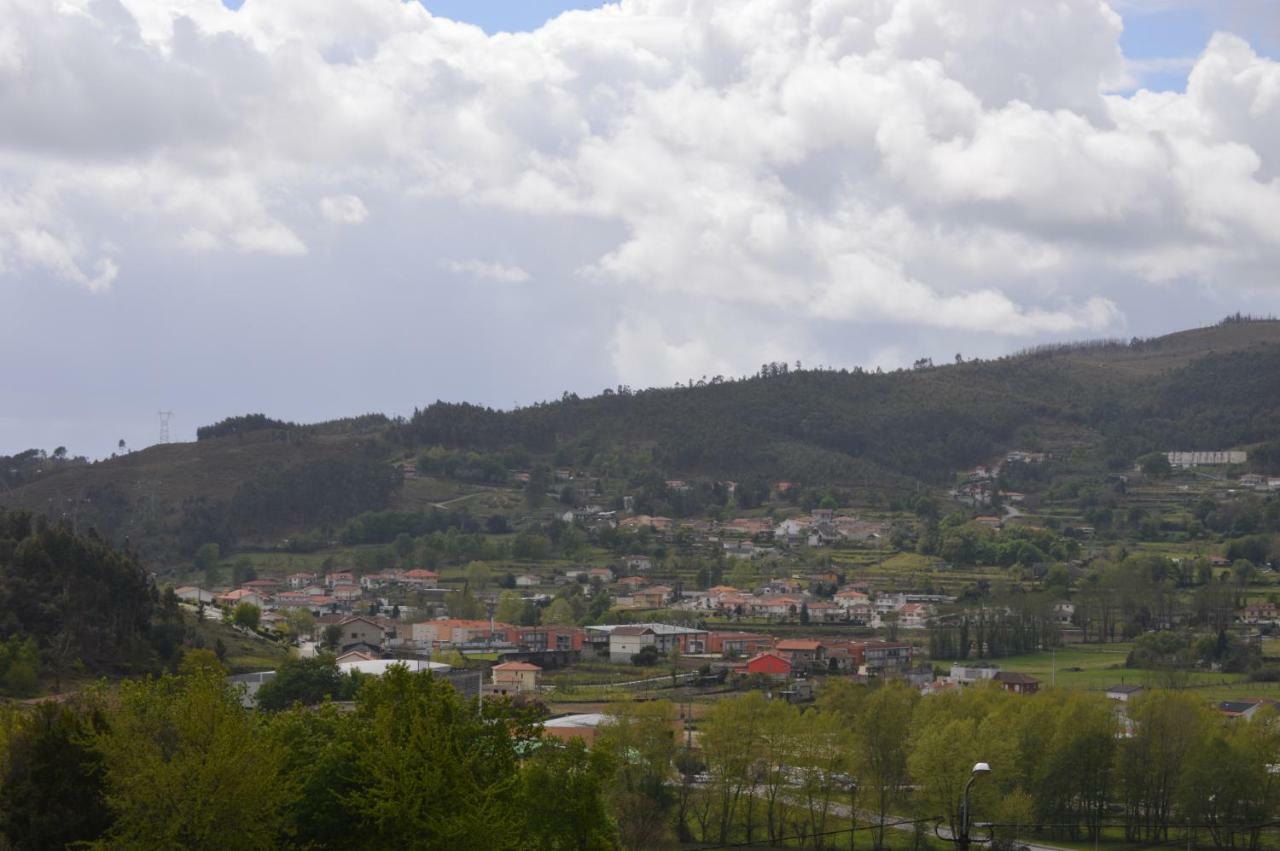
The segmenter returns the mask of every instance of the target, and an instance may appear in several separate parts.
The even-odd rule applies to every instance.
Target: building
[[[869,675],[905,672],[911,668],[913,656],[913,646],[908,643],[877,641],[867,641],[862,644],[863,665]]]
[[[361,659],[354,656],[347,661],[341,661],[337,663],[340,671],[345,674],[355,672],[370,676],[381,676],[394,666],[404,667],[411,672],[428,672],[439,675],[449,673],[452,667],[447,664],[413,659]]]
[[[610,716],[600,713],[585,713],[563,716],[559,718],[549,719],[543,723],[543,729],[546,734],[566,742],[578,738],[588,745],[593,744],[599,728],[611,721]]]
[[[1001,671],[994,676],[994,681],[1007,691],[1017,694],[1024,695],[1034,694],[1039,691],[1040,682],[1037,678],[1021,673]]]
[[[513,627],[508,630],[505,637],[508,643],[530,652],[557,651],[582,651],[585,640],[585,632],[581,628],[573,627],[548,625],[532,627]]]
[[[517,587],[534,587],[540,584],[541,580],[539,576],[532,574],[520,574],[513,579]]]
[[[656,635],[651,628],[642,626],[624,626],[614,629],[609,635],[609,656],[611,662],[624,664],[632,661],[634,656],[641,652],[645,647],[656,646]]]
[[[993,680],[999,672],[998,666],[990,664],[975,664],[971,665],[959,664],[952,664],[949,680],[957,685],[963,687]]]
[[[804,639],[787,639],[778,642],[776,646],[776,653],[789,661],[793,669],[812,670],[824,668],[826,661],[826,649],[821,641]]]
[[[368,618],[356,616],[348,618],[338,623],[338,627],[343,631],[338,642],[338,647],[342,652],[365,649],[380,653],[385,634],[381,625]]]
[[[260,607],[263,605],[263,598],[256,592],[246,589],[238,589],[218,596],[216,599],[217,604],[223,606],[232,607],[245,603]]]
[[[183,586],[175,590],[175,594],[179,599],[189,603],[200,604],[211,604],[215,603],[216,599],[215,595],[196,586]]]
[[[435,589],[438,585],[438,575],[436,572],[420,568],[407,571],[402,575],[401,580],[404,584],[414,588],[423,589]]]
[[[538,692],[542,667],[529,663],[512,661],[496,665],[491,668],[493,693],[503,695],[514,695],[531,692]]]
[[[599,625],[586,627],[587,643],[599,653],[607,653],[612,661],[626,663],[631,661],[631,655],[637,652],[644,643],[652,643],[663,656],[669,653],[673,647],[678,647],[682,653],[699,654],[706,652],[707,631],[703,630],[660,623],[645,623],[624,625]],[[615,643],[613,633],[619,630],[626,630],[620,643]],[[653,633],[651,642],[641,637],[645,629]]]
[[[1223,702],[1217,705],[1219,712],[1230,719],[1252,720],[1257,713],[1265,707],[1270,706],[1275,709],[1277,703],[1260,698],[1242,698]]]
[[[507,643],[507,636],[514,627],[510,624],[498,623],[482,620],[451,619],[447,618],[413,624],[411,630],[412,641],[423,646],[448,646],[475,645],[489,643]]]
[[[792,662],[777,653],[767,652],[756,655],[734,670],[747,675],[762,675],[774,679],[786,679],[791,676],[793,668]]]
[[[1128,702],[1143,690],[1143,686],[1122,684],[1108,687],[1105,692],[1107,698],[1124,703]]]
[[[707,653],[719,655],[726,659],[747,658],[756,654],[772,649],[773,641],[769,636],[743,632],[712,632],[708,633],[705,649]]]
[[[1247,452],[1243,451],[1171,451],[1166,454],[1170,465],[1179,468],[1191,468],[1199,466],[1217,466],[1247,463]]]

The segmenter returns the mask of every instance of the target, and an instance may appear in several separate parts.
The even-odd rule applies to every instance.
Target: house
[[[634,573],[644,573],[650,571],[652,567],[652,561],[649,556],[641,555],[627,556],[623,563],[626,569]]]
[[[241,583],[240,588],[251,590],[265,597],[269,596],[275,592],[280,585],[279,581],[272,579],[257,579]]]
[[[514,578],[516,587],[533,587],[541,584],[541,578],[533,574],[521,574]]]
[[[845,611],[832,602],[821,600],[816,600],[805,603],[810,621],[820,623],[835,623],[845,619]]]
[[[1060,601],[1054,604],[1053,612],[1053,616],[1056,622],[1060,625],[1071,625],[1075,614],[1075,607],[1073,603],[1069,601]]]
[[[325,574],[324,583],[326,587],[331,588],[338,584],[356,584],[356,578],[352,572],[342,571],[344,572],[336,572]]]
[[[862,643],[863,664],[869,674],[899,673],[910,669],[913,656],[913,647],[910,643],[889,642],[874,640]]]
[[[334,599],[341,602],[351,602],[360,599],[362,595],[362,590],[358,585],[346,583],[342,583],[334,585],[329,595]]]
[[[1245,622],[1251,624],[1268,623],[1273,622],[1280,618],[1280,611],[1274,603],[1268,602],[1263,602],[1249,605],[1245,607]]]
[[[196,586],[183,586],[175,590],[175,595],[181,600],[192,603],[201,604],[213,604],[216,600],[215,595]]]
[[[978,683],[990,681],[994,679],[999,670],[998,666],[990,664],[952,664],[949,680],[958,686],[964,687]]]
[[[260,607],[264,604],[261,596],[253,591],[246,589],[238,589],[218,596],[216,599],[217,604],[222,606],[233,607],[242,603],[246,603]]]
[[[297,572],[287,577],[287,583],[291,589],[300,590],[315,583],[317,577],[314,573],[304,572]]]
[[[631,662],[634,656],[647,646],[656,646],[656,634],[651,628],[643,626],[622,626],[611,631],[609,638],[609,653],[610,661],[616,663],[626,663]]]
[[[504,695],[513,695],[538,691],[540,683],[541,667],[530,663],[514,661],[502,663],[491,667],[493,693]]]
[[[1017,694],[1024,695],[1034,694],[1039,690],[1040,682],[1037,678],[1021,673],[1000,671],[992,679],[1007,691]]]
[[[610,583],[614,581],[615,577],[613,570],[607,567],[596,567],[588,569],[587,573],[588,579],[599,579],[605,583]]]
[[[789,661],[793,668],[809,670],[825,668],[826,656],[826,650],[821,641],[806,639],[786,639],[779,642],[776,646],[776,653]]]
[[[659,608],[667,604],[671,598],[674,591],[668,586],[653,586],[652,587],[637,589],[632,592],[633,605],[638,608]]]
[[[927,627],[933,611],[927,604],[917,603],[908,603],[899,610],[899,625],[904,628],[911,629],[922,629]]]
[[[624,590],[633,590],[643,586],[649,581],[645,578],[640,576],[627,576],[618,581],[619,586]]]
[[[402,582],[411,587],[421,589],[433,589],[437,587],[439,577],[437,573],[433,571],[419,568],[407,571],[402,575]]]
[[[752,604],[752,612],[757,615],[765,615],[771,617],[789,617],[796,616],[803,601],[800,597],[789,596],[778,596],[774,597],[763,597]]]
[[[774,679],[787,679],[792,675],[793,664],[786,658],[776,653],[766,652],[758,654],[736,669],[740,673],[748,675],[762,675]]]
[[[1108,687],[1105,692],[1106,697],[1119,702],[1126,703],[1143,690],[1143,686],[1122,684]]]
[[[370,651],[371,655],[380,654],[385,634],[382,626],[369,618],[357,616],[347,618],[338,623],[342,633],[338,643],[340,650],[344,652],[352,650],[365,650]]]
[[[362,576],[359,583],[361,588],[366,589],[375,589],[397,584],[402,581],[403,576],[403,572],[396,570],[388,570],[369,574]]]

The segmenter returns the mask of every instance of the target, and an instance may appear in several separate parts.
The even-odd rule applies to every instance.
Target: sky
[[[920,358],[992,357],[1053,340],[1150,336],[1213,322],[1230,313],[1280,314],[1280,62],[1280,12],[1271,0],[1064,0],[1024,5],[998,0],[624,0],[614,4],[447,0],[0,0],[0,448],[0,454],[60,446],[95,457],[157,441],[160,410],[173,411],[173,439],[191,440],[198,426],[248,411],[307,422],[374,411],[407,415],[439,398],[505,407],[608,387],[668,385],[706,376],[751,374],[765,361],[894,369]]]

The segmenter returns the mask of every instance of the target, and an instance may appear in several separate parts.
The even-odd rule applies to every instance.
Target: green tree
[[[485,587],[491,579],[491,570],[488,564],[480,561],[472,561],[466,566],[465,575],[470,588],[477,592],[483,591]]]
[[[115,818],[107,836],[95,845],[110,849],[153,848],[223,849],[232,836],[238,848],[275,849],[297,793],[295,783],[283,771],[285,753],[277,741],[262,733],[260,720],[241,707],[238,698],[226,688],[221,677],[204,671],[185,677],[122,683],[118,708],[110,713],[106,728],[96,739],[105,767],[107,802]]]
[[[549,625],[573,625],[576,621],[572,605],[562,597],[558,597],[542,612],[541,623]]]
[[[205,584],[212,586],[218,584],[220,570],[219,563],[221,552],[219,545],[211,542],[203,544],[196,550],[194,558],[194,565],[204,576]]]
[[[91,741],[104,722],[96,696],[85,698],[75,698],[65,704],[46,702],[22,713],[0,707],[0,846],[17,849],[61,848],[79,842],[91,842],[101,837],[111,823],[104,797],[102,762]]]
[[[476,704],[465,704],[449,684],[428,674],[415,674],[395,665],[387,673],[364,684],[358,696],[354,725],[353,749],[359,789],[348,804],[367,829],[365,846],[373,848],[414,847],[461,849],[514,849],[520,846],[524,816],[520,804],[520,779],[516,754],[517,739],[511,726],[482,718]]]
[[[675,714],[674,706],[666,700],[653,702],[612,704],[605,710],[610,720],[599,728],[595,748],[610,758],[618,768],[610,792],[610,808],[618,824],[622,845],[630,850],[664,846],[668,836],[667,816],[672,802],[667,782],[671,774],[675,748],[673,733]]]
[[[524,603],[519,593],[508,589],[500,594],[495,612],[495,618],[498,622],[510,624],[519,624],[524,610]]]
[[[521,769],[521,792],[522,810],[526,813],[525,832],[520,845],[532,851],[606,851],[618,847],[617,831],[608,813],[605,790],[615,768],[611,757],[601,749],[590,750],[577,738],[564,745],[551,740],[545,741]]]
[[[275,676],[260,687],[256,695],[257,707],[269,711],[277,711],[289,708],[295,704],[312,705],[328,700],[345,700],[350,698],[354,690],[354,684],[351,678],[341,673],[333,656],[322,654],[311,658],[289,658],[282,663]]]
[[[261,611],[259,607],[251,603],[245,602],[238,603],[232,613],[232,620],[234,624],[251,630],[256,629],[260,621]]]

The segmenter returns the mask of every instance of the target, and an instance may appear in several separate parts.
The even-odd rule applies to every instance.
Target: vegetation
[[[340,713],[330,708],[262,713],[244,709],[210,652],[194,650],[184,661],[180,675],[125,683],[117,695],[96,692],[64,705],[46,704],[29,713],[0,713],[0,842],[18,849],[81,843],[97,848],[224,848],[232,836],[237,848],[309,848],[606,849],[616,847],[616,830],[606,808],[605,790],[615,764],[606,754],[540,739],[533,714],[508,704],[468,705],[443,681],[395,667],[384,678],[364,680],[355,698],[355,712]]]

